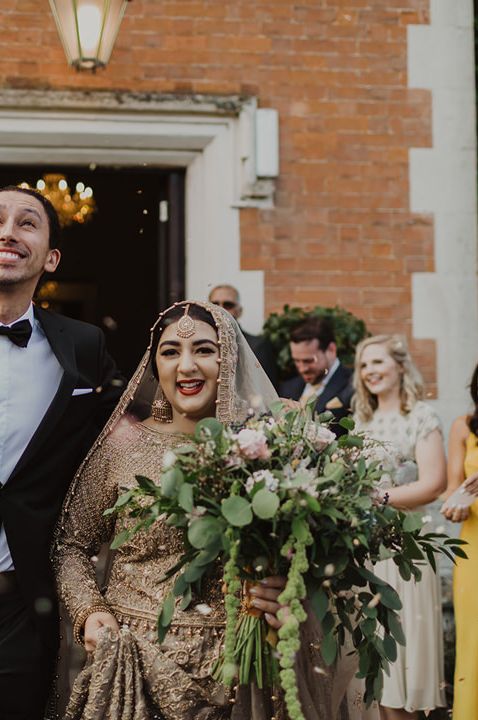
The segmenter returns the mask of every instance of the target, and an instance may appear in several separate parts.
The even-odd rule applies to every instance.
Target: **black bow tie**
[[[25,319],[17,322],[10,326],[0,326],[0,335],[5,335],[16,345],[20,347],[27,347],[29,341],[32,333],[32,327],[29,320]]]

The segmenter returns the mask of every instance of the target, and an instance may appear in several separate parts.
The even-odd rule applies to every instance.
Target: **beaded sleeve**
[[[80,633],[88,615],[101,610],[111,612],[97,585],[94,566],[91,559],[99,550],[103,543],[110,540],[113,534],[114,518],[104,516],[104,511],[115,504],[119,489],[108,471],[110,462],[110,443],[107,439],[90,457],[82,470],[81,475],[67,496],[59,523],[53,554],[53,563],[56,575],[58,593],[72,619],[75,639],[80,640]]]

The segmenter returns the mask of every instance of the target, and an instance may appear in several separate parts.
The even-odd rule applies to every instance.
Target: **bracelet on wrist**
[[[78,613],[73,624],[73,633],[75,641],[80,645],[84,646],[84,626],[89,616],[97,612],[102,612],[111,614],[110,608],[105,604],[97,604],[85,608]]]

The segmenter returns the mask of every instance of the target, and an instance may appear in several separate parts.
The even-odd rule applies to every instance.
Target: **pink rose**
[[[261,431],[249,429],[242,429],[237,436],[237,440],[241,453],[245,458],[252,459],[268,459],[270,456],[270,452],[267,446],[267,440],[265,435]]]

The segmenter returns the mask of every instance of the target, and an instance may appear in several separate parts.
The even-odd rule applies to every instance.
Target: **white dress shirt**
[[[63,374],[63,369],[55,356],[39,322],[35,318],[31,304],[26,313],[16,321],[28,319],[32,326],[32,335],[26,348],[18,347],[6,336],[0,336],[0,484],[5,485],[39,425],[58,390]],[[0,572],[14,569],[3,525],[0,530]]]
[[[314,394],[318,397],[322,394],[326,386],[330,381],[340,364],[340,362],[337,357],[327,373],[319,384],[314,386],[309,383],[306,384],[302,393],[300,400],[311,399]]]

